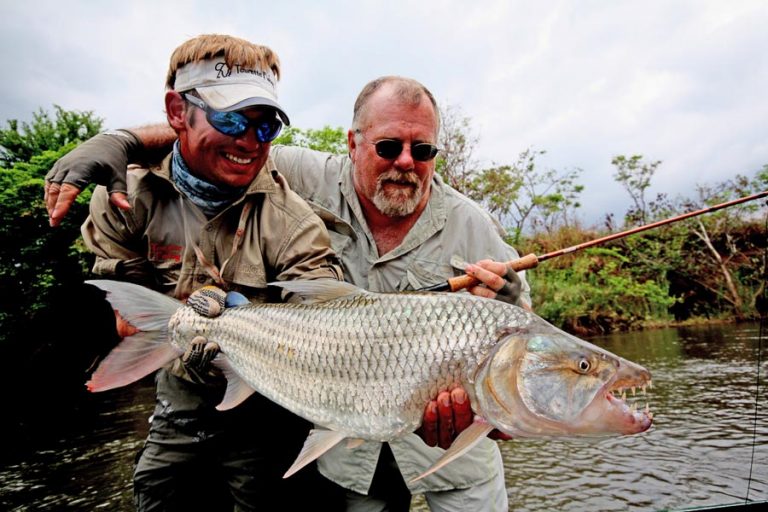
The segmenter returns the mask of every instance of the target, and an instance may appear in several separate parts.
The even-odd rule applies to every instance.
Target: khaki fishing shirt
[[[280,301],[279,295],[268,296],[267,282],[281,280],[326,278],[341,279],[341,272],[331,249],[328,231],[303,200],[291,190],[277,171],[274,160],[270,157],[242,197],[210,220],[177,190],[170,176],[170,155],[157,169],[133,169],[127,174],[128,198],[133,208],[125,212],[111,205],[105,187],[96,187],[90,205],[90,214],[81,230],[86,245],[97,257],[92,271],[99,276],[137,282],[182,300],[202,286],[215,283],[195,253],[193,243],[199,247],[205,259],[216,267],[231,290],[237,290],[256,302]],[[172,373],[187,380],[193,380],[178,360],[173,364]],[[218,380],[218,372],[213,369],[210,378]]]
[[[272,156],[293,190],[305,199],[325,223],[330,233],[333,248],[341,262],[345,280],[370,291],[385,292],[412,290],[443,282],[448,278],[464,274],[451,263],[474,262],[487,258],[503,262],[518,258],[518,253],[501,239],[498,226],[478,205],[446,185],[436,176],[432,183],[428,205],[401,245],[383,256],[379,255],[373,236],[367,225],[353,185],[353,165],[348,156],[336,156],[299,148],[278,146],[273,148]],[[494,440],[484,439],[468,453],[439,471],[409,486],[412,493],[468,488],[500,477],[494,463],[494,455],[498,448]],[[371,484],[382,444],[377,442],[366,442],[356,449],[348,449],[345,443],[341,443],[318,460],[321,473],[338,484],[361,494],[367,494]],[[414,433],[389,443],[400,470],[407,483],[429,467],[445,452],[441,448],[428,446]],[[522,300],[530,305],[530,288],[522,275],[523,285]]]

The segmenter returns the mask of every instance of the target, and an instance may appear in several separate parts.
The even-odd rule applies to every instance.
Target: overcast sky
[[[512,163],[526,147],[548,152],[538,164],[559,170],[582,168],[582,218],[588,224],[598,223],[608,211],[622,216],[630,197],[612,179],[612,156],[641,154],[649,161],[662,160],[650,191],[693,196],[696,184],[720,182],[737,174],[754,175],[768,160],[768,0],[614,1],[296,1],[222,0],[216,1],[0,0],[0,69],[0,119],[30,120],[32,111],[58,104],[66,109],[93,110],[111,129],[165,120],[162,105],[164,79],[170,52],[187,38],[203,33],[230,33],[272,47],[281,58],[283,75],[279,90],[281,102],[296,127],[349,126],[354,98],[365,83],[379,75],[396,74],[417,78],[433,91],[441,104],[460,107],[481,139],[474,155],[485,165]]]

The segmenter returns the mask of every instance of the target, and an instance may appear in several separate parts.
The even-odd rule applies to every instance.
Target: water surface
[[[654,388],[648,395],[656,422],[650,431],[640,435],[596,441],[515,441],[501,443],[511,508],[522,511],[569,510],[595,510],[608,511],[677,509],[745,502],[753,447],[755,451],[749,495],[750,500],[768,500],[768,432],[764,386],[767,364],[761,366],[761,400],[755,428],[758,328],[755,324],[657,330],[592,338],[592,342],[648,368],[652,372]],[[71,412],[58,412],[54,417],[38,414],[33,419],[21,418],[25,425],[15,434],[0,458],[0,508],[7,510],[132,510],[131,474],[134,457],[145,437],[153,399],[152,381],[145,381],[129,388],[81,398]],[[416,499],[412,510],[426,510],[423,500]],[[53,410],[68,411],[65,406]]]

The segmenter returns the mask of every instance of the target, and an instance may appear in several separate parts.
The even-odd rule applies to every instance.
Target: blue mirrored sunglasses
[[[204,111],[208,122],[213,127],[218,131],[226,135],[236,137],[243,135],[251,125],[254,127],[258,141],[264,143],[273,141],[279,134],[282,128],[282,123],[276,116],[272,117],[267,116],[256,119],[250,119],[243,114],[235,111],[231,112],[220,111],[210,108],[201,98],[187,94],[182,94],[186,101]]]

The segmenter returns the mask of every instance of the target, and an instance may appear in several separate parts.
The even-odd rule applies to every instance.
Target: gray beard
[[[373,198],[373,202],[377,209],[386,216],[395,217],[403,217],[413,213],[424,195],[416,174],[412,172],[404,173],[392,170],[384,173],[378,177],[376,188]],[[406,192],[400,191],[393,193],[385,191],[383,183],[387,180],[391,180],[406,181],[415,185],[415,189]]]

